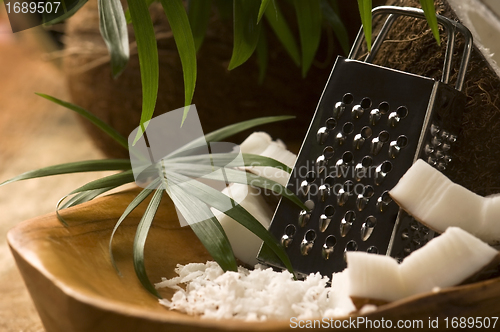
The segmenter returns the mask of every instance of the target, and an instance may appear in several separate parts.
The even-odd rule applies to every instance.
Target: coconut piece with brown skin
[[[450,226],[459,227],[488,243],[495,244],[500,242],[500,196],[482,197],[453,182],[440,172],[425,162],[419,159],[405,174],[398,183],[389,193],[395,202],[423,224],[440,233]]]
[[[489,269],[492,262],[498,267],[499,252],[467,232],[457,227],[450,227],[439,237],[433,239],[425,246],[413,252],[399,265],[395,259],[388,256],[376,255],[363,252],[346,252],[347,257],[349,282],[349,294],[358,309],[365,304],[370,303],[379,305],[385,303],[395,301],[413,295],[432,291],[461,284],[485,268]]]

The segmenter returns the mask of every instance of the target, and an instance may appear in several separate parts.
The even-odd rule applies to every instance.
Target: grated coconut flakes
[[[239,267],[237,272],[224,272],[216,262],[210,261],[206,263],[193,263],[185,265],[178,264],[175,270],[178,276],[171,279],[163,278],[162,282],[156,284],[156,288],[168,287],[177,290],[171,300],[161,299],[160,303],[169,308],[192,315],[198,315],[204,318],[221,319],[230,319],[234,318],[249,321],[263,321],[268,319],[279,320],[287,320],[293,317],[300,319],[323,317],[338,317],[345,316],[356,309],[347,293],[348,287],[348,281],[347,276],[344,272],[333,274],[331,286],[327,287],[328,277],[322,277],[319,273],[311,274],[304,280],[293,280],[292,274],[287,271],[277,272],[257,264],[254,270],[249,270],[243,267]],[[186,284],[185,290],[178,284]]]

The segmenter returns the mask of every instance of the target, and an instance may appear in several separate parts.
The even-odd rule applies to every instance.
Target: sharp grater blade
[[[345,251],[364,251],[376,254],[388,254],[400,260],[433,238],[435,234],[403,211],[392,201],[388,193],[416,160],[420,157],[444,172],[452,158],[450,152],[456,140],[466,97],[460,92],[472,46],[472,36],[465,26],[438,15],[438,22],[448,30],[448,40],[442,80],[438,81],[428,78],[375,65],[370,63],[396,18],[403,16],[425,18],[422,10],[403,7],[381,6],[372,11],[373,16],[388,14],[387,20],[374,42],[372,51],[364,61],[353,60],[360,48],[363,38],[361,29],[348,58],[338,57],[322,95],[297,159],[287,187],[301,198],[309,210],[302,210],[287,199],[281,199],[269,230],[285,247],[295,271],[302,275],[317,272],[327,276],[346,268]],[[465,36],[465,46],[455,89],[448,84],[456,30]],[[258,256],[259,262],[283,269],[282,262],[263,244]]]

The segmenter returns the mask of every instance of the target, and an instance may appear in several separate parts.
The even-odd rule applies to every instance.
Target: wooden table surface
[[[67,100],[68,96],[65,87],[64,75],[54,62],[44,60],[48,45],[44,39],[44,35],[36,28],[13,34],[0,4],[0,172],[0,182],[28,170],[59,163],[90,159],[100,159],[104,156],[94,147],[89,138],[80,126],[74,114],[35,95],[34,92],[42,92]],[[27,332],[44,331],[43,327],[6,243],[6,233],[15,224],[42,214],[53,212],[58,199],[77,187],[106,173],[84,173],[77,175],[69,175],[19,182],[0,188],[0,331],[23,331]]]

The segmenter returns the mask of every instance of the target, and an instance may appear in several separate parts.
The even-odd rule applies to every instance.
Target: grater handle
[[[448,83],[451,71],[451,66],[453,55],[453,51],[455,44],[455,34],[457,30],[464,36],[465,42],[464,49],[455,87],[457,91],[462,91],[466,70],[470,59],[472,48],[472,35],[468,29],[460,23],[449,19],[440,15],[436,15],[438,21],[446,28],[448,36],[448,40],[443,70],[443,74],[441,80],[444,83]],[[384,14],[389,14],[381,30],[373,43],[372,51],[368,54],[364,61],[367,62],[372,62],[389,31],[396,19],[401,16],[406,16],[425,19],[425,15],[423,10],[410,7],[384,6],[380,6],[372,9],[372,18]],[[347,59],[354,59],[357,55],[361,47],[364,37],[363,28],[361,27]]]

